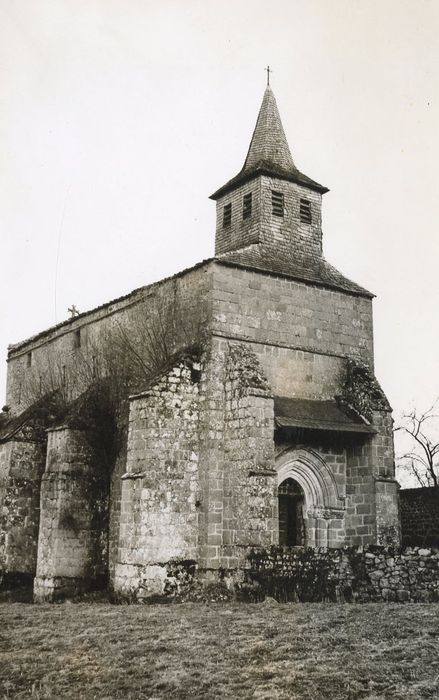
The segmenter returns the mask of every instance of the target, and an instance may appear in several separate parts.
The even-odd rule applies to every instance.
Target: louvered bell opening
[[[312,222],[311,206],[311,202],[305,199],[300,199],[300,220],[302,223],[311,224]]]
[[[224,206],[223,215],[223,228],[227,227],[231,225],[232,211],[232,204],[230,203]]]
[[[245,219],[250,218],[252,211],[252,193],[249,193],[243,196],[243,219]]]
[[[284,215],[284,196],[282,192],[272,191],[272,211],[273,215],[281,217],[285,216]]]

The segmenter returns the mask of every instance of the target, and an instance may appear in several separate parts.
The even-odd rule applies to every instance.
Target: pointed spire
[[[213,194],[211,199],[217,199],[227,192],[230,191],[255,175],[263,174],[295,182],[321,193],[327,192],[329,190],[300,172],[295,165],[287,141],[280,117],[273,91],[268,83],[266,88],[246,159],[243,167],[240,173]]]
[[[288,171],[296,170],[286,138],[273,92],[269,84],[266,88],[249,149],[242,172],[259,167],[272,167]]]

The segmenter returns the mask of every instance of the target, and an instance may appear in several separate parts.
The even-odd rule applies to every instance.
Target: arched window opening
[[[305,528],[303,514],[303,508],[305,499],[303,490],[297,481],[291,478],[287,478],[278,486],[279,510],[279,544],[285,546],[303,546],[305,543]]]

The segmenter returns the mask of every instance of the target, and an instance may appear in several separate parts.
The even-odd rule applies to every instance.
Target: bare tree
[[[403,432],[410,440],[410,449],[399,458],[399,466],[414,476],[421,487],[439,487],[439,414],[435,411],[437,401],[428,410],[421,414],[415,409],[402,417],[402,423],[394,430]]]

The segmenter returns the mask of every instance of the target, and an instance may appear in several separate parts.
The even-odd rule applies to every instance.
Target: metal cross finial
[[[72,318],[79,315],[80,313],[79,311],[73,303],[72,306],[67,309],[71,316],[71,318]]]
[[[271,85],[270,84],[270,72],[274,72],[269,68],[271,67],[267,66],[268,67],[264,69],[267,71],[267,86]]]

